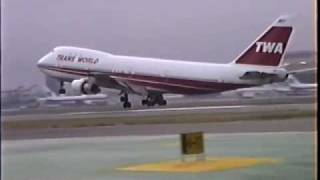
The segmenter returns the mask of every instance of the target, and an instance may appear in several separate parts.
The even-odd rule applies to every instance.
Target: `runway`
[[[252,99],[233,99],[235,98],[228,99],[222,98],[212,99],[208,99],[205,97],[197,98],[177,99],[167,106],[159,107],[160,106],[152,107],[137,106],[131,109],[123,109],[120,104],[105,107],[97,106],[70,107],[46,108],[41,108],[11,112],[11,111],[2,113],[3,117],[3,121],[23,121],[32,119],[33,120],[56,120],[60,119],[64,120],[73,118],[73,119],[115,117],[122,117],[157,116],[186,115],[191,115],[197,113],[199,114],[235,112],[254,112],[258,110],[274,110],[275,113],[278,108],[283,109],[285,111],[292,109],[303,108],[301,109],[310,108],[315,102],[315,97],[311,96],[301,97],[268,97]],[[301,103],[304,106],[300,106]]]
[[[3,123],[3,150],[4,164],[3,175],[4,179],[24,180],[51,179],[91,179],[95,180],[104,179],[138,179],[240,179],[265,180],[274,179],[314,179],[315,167],[316,105],[311,102],[269,103],[273,100],[262,103],[225,104],[221,105],[206,103],[175,107],[175,106],[145,109],[140,108],[129,110],[110,109],[105,111],[98,109],[93,109],[89,111],[59,111],[35,114],[30,113],[5,116]],[[255,161],[261,159],[269,160],[277,163],[258,164],[247,167],[193,173],[189,172],[153,172],[125,171],[138,165],[165,163],[180,160],[180,154],[179,133],[201,131],[205,133],[205,151],[207,159],[224,159],[234,161],[245,159]]]
[[[270,120],[259,120],[222,122],[200,123],[167,124],[150,124],[130,125],[122,124],[110,126],[76,127],[78,128],[53,128],[25,129],[9,130],[4,133],[3,138],[10,140],[29,139],[55,138],[78,137],[112,136],[152,136],[174,134],[202,131],[206,133],[235,133],[258,132],[271,132],[310,131],[315,131],[316,128],[315,123],[315,117],[310,117],[308,118],[276,119]]]
[[[24,119],[28,117],[36,118],[39,115],[49,118],[58,115],[69,115],[92,114],[90,115],[99,114],[121,114],[125,115],[127,114],[132,115],[139,112],[144,113],[149,113],[153,112],[159,114],[165,113],[167,112],[189,110],[191,111],[211,108],[212,109],[225,109],[236,108],[242,106],[250,106],[250,107],[262,105],[292,104],[303,104],[314,103],[316,99],[315,96],[281,96],[259,97],[251,99],[246,99],[230,97],[217,97],[213,95],[202,96],[174,98],[168,99],[168,105],[161,107],[162,106],[149,107],[141,106],[139,101],[140,97],[133,96],[132,99],[135,102],[132,109],[123,109],[121,104],[116,98],[116,102],[112,101],[109,105],[100,106],[92,105],[70,105],[66,106],[44,107],[25,109],[10,109],[1,111],[2,116],[4,121],[11,120],[20,119]]]
[[[3,122],[3,138],[8,139],[48,138],[65,137],[101,136],[134,135],[153,135],[170,134],[199,130],[211,133],[220,132],[233,132],[282,131],[312,131],[314,126],[313,122],[316,112],[314,104],[282,104],[260,105],[241,105],[219,106],[186,107],[172,108],[164,108],[144,109],[121,111],[89,112],[77,112],[56,114],[19,115],[12,117]],[[214,128],[219,126],[224,128]]]
[[[203,110],[222,109],[232,109],[236,108],[249,107],[247,106],[242,106],[238,105],[240,106],[207,106],[189,107],[170,108],[162,108],[144,109],[140,109],[123,111],[109,111],[108,113],[134,113],[147,112],[161,112],[180,111],[190,111]],[[93,114],[106,113],[104,112],[75,112],[73,113],[66,113],[63,115],[84,115]]]
[[[254,106],[240,105],[231,105],[227,106],[206,106],[184,107],[170,107],[154,108],[144,109],[120,110],[98,111],[91,111],[73,112],[69,112],[61,111],[60,113],[54,114],[45,113],[41,114],[34,114],[20,115],[8,116],[3,120],[8,121],[23,121],[32,119],[34,120],[41,119],[52,120],[59,119],[82,118],[86,118],[109,117],[127,117],[140,116],[153,115],[157,116],[161,115],[163,116],[173,114],[175,113],[180,114],[190,114],[196,112],[201,113],[211,111],[217,111],[222,112],[228,110],[244,108],[251,108]]]

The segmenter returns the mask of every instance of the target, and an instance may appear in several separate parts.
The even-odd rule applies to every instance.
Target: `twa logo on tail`
[[[279,42],[280,43],[272,42],[256,42],[256,52],[269,53],[277,54],[276,53],[282,54],[283,52],[283,43]]]
[[[234,60],[235,64],[249,64],[253,65],[274,66],[280,66],[282,58],[286,50],[287,45],[293,29],[293,27],[289,26],[271,26],[263,33],[244,51]]]
[[[280,66],[288,44],[293,31],[293,28],[289,21],[287,16],[281,16],[275,21],[261,34],[237,57],[235,59],[232,63],[239,64],[255,65],[268,66]]]

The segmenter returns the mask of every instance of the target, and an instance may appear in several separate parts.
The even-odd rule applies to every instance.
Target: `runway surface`
[[[277,114],[277,110],[281,110],[285,111],[292,110],[296,110],[315,109],[315,105],[314,102],[309,100],[305,101],[293,101],[289,103],[283,102],[282,103],[278,102],[274,103],[272,100],[268,100],[261,102],[251,101],[241,104],[241,102],[235,102],[223,105],[214,103],[215,104],[209,103],[199,103],[201,104],[194,103],[192,107],[190,104],[180,104],[179,106],[157,107],[149,108],[123,109],[120,110],[116,109],[103,110],[101,109],[86,109],[78,108],[83,111],[69,111],[66,109],[60,109],[52,112],[44,110],[40,111],[35,111],[34,113],[20,114],[19,113],[7,115],[5,113],[3,116],[3,121],[17,121],[38,120],[52,120],[79,119],[88,118],[92,119],[95,118],[118,117],[126,117],[130,118],[135,117],[160,116],[167,117],[165,116],[180,115],[205,114],[211,113],[212,114],[216,113],[243,112],[253,113],[257,111],[264,111],[268,110],[273,111]]]
[[[308,117],[304,118],[281,119],[263,120],[259,120],[222,122],[202,123],[162,124],[150,124],[128,125],[122,124],[110,126],[81,127],[75,128],[51,128],[27,129],[9,130],[5,132],[3,137],[6,139],[28,139],[51,138],[81,137],[106,136],[130,136],[134,135],[149,136],[176,134],[190,132],[202,131],[206,133],[228,133],[251,132],[277,132],[300,131],[314,131],[316,128],[315,121],[315,117]]]
[[[266,105],[289,104],[301,104],[314,103],[316,100],[315,96],[276,96],[258,97],[250,99],[237,98],[231,97],[217,97],[213,95],[203,95],[201,96],[194,96],[188,97],[174,98],[168,99],[168,105],[161,107],[157,106],[153,107],[146,107],[140,105],[140,97],[132,97],[133,104],[133,108],[129,109],[123,109],[122,104],[116,98],[116,102],[112,103],[108,105],[79,105],[75,104],[57,106],[51,107],[44,107],[25,109],[5,109],[1,111],[2,116],[4,121],[15,119],[22,119],[26,117],[30,117],[34,118],[38,115],[42,115],[47,118],[58,115],[77,115],[89,113],[92,115],[96,112],[98,114],[115,114],[113,113],[122,114],[128,114],[132,115],[133,112],[138,112],[145,113],[154,112],[160,114],[170,111],[192,110],[206,109],[204,108],[210,107],[213,109],[227,109],[236,108],[240,106],[251,106]]]
[[[130,110],[111,109],[103,111],[99,109],[91,109],[87,111],[71,111],[59,110],[51,112],[16,114],[6,115],[3,124],[3,162],[2,177],[7,180],[68,179],[90,179],[94,180],[107,179],[123,180],[130,179],[237,179],[242,180],[297,179],[314,179],[315,171],[315,163],[316,107],[314,103],[308,101],[281,103],[272,100],[262,102],[218,104],[206,103],[182,106],[157,107],[148,109],[139,108]],[[272,159],[278,163],[264,164],[215,172],[190,173],[150,172],[131,172],[118,170],[137,165],[168,162],[180,159],[179,133],[201,131],[205,133],[205,153],[208,158],[218,158],[235,159],[239,158],[264,159]]]
[[[34,114],[20,115],[10,116],[3,119],[6,121],[15,120],[20,121],[27,120],[34,119],[32,120],[41,119],[45,119],[49,120],[56,119],[81,118],[86,118],[109,117],[115,117],[124,116],[129,117],[136,116],[141,115],[139,116],[152,115],[166,115],[171,113],[188,114],[194,112],[202,112],[214,110],[223,111],[231,109],[248,108],[251,106],[239,105],[231,105],[227,106],[209,106],[187,107],[164,107],[160,108],[140,109],[117,110],[101,111],[93,111],[71,112],[62,112],[54,114],[49,114],[45,113],[41,114]]]
[[[121,111],[91,112],[68,112],[54,115],[50,114],[26,115],[21,115],[13,116],[10,119],[3,122],[3,139],[9,139],[50,138],[65,137],[102,136],[133,135],[151,135],[172,134],[191,131],[204,131],[209,133],[224,132],[248,132],[271,131],[313,131],[315,126],[314,122],[316,112],[314,104],[278,104],[274,105],[242,105],[220,106],[185,107],[173,108],[166,108],[144,109]]]

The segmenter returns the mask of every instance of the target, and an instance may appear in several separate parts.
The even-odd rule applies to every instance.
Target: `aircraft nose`
[[[42,68],[50,65],[50,61],[51,53],[48,53],[48,54],[44,56],[39,60],[38,60],[37,64],[38,68]]]
[[[37,64],[38,68],[39,68],[43,67],[43,63],[44,59],[42,58],[39,60],[38,60]]]

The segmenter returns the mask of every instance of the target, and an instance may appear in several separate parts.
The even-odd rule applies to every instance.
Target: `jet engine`
[[[101,91],[98,85],[94,84],[95,83],[90,83],[88,79],[84,78],[83,79],[75,80],[72,81],[71,85],[72,89],[83,94],[96,94],[100,92]]]

